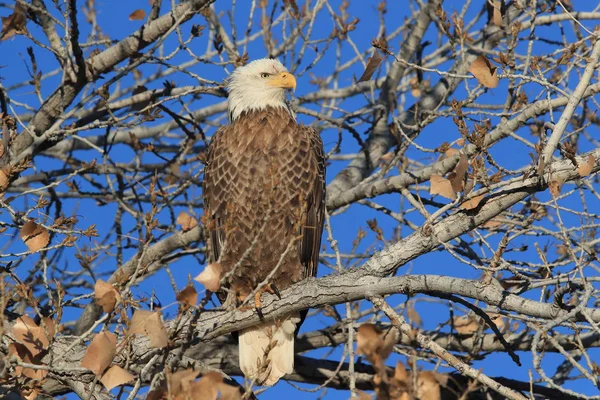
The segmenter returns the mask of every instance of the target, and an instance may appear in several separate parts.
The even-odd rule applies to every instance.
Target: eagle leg
[[[260,319],[264,321],[264,316],[262,312],[261,300],[262,294],[266,292],[272,294],[276,295],[281,300],[281,295],[277,287],[273,283],[269,283],[263,287],[256,292],[255,297],[255,308]]]
[[[255,307],[257,314],[258,314],[261,321],[264,321],[264,316],[262,312],[261,301],[262,290],[259,290],[255,295]]]
[[[281,295],[278,289],[274,284],[270,283],[266,285],[266,291],[277,296],[280,301],[281,299]]]

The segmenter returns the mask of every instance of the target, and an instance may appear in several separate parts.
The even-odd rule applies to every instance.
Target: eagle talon
[[[261,308],[260,307],[256,307],[255,309],[258,315],[260,320],[263,321],[265,320],[263,319],[265,319]]]
[[[264,320],[264,316],[262,312],[261,301],[261,291],[259,290],[255,295],[255,307],[256,311],[259,316],[260,320],[262,321]]]
[[[269,284],[267,287],[271,293],[276,295],[280,301],[282,297],[277,287],[273,284]]]

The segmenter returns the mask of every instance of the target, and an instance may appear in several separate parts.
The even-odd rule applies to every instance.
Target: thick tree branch
[[[97,55],[88,60],[90,68],[85,80],[75,81],[67,80],[48,97],[42,106],[35,114],[30,123],[28,130],[17,137],[12,149],[14,162],[32,153],[31,145],[43,134],[48,131],[75,99],[85,85],[98,79],[101,75],[110,71],[118,64],[133,56],[155,41],[171,29],[176,21],[183,16],[183,21],[191,18],[194,14],[215,0],[189,0],[176,6],[174,10],[146,24],[135,33]]]

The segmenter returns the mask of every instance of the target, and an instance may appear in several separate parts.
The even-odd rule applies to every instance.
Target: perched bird
[[[279,295],[280,291],[308,277],[316,275],[323,224],[325,191],[325,163],[322,142],[319,135],[313,128],[298,124],[285,99],[285,90],[296,88],[296,79],[277,59],[258,59],[233,71],[227,82],[230,124],[220,128],[212,138],[207,155],[203,189],[205,221],[207,227],[210,263],[215,269],[222,285],[216,290],[221,301],[227,304],[253,304],[262,318],[261,324],[238,332],[240,367],[246,377],[259,385],[274,385],[284,374],[293,372],[294,358],[294,337],[305,315],[293,314],[280,319],[264,319],[260,310],[260,295],[266,291]]]

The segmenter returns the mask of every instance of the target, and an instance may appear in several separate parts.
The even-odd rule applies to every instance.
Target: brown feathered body
[[[265,109],[246,112],[216,133],[209,147],[205,172],[204,191],[205,220],[209,234],[209,249],[212,262],[218,262],[225,277],[223,286],[238,302],[266,284],[273,284],[281,291],[307,277],[316,275],[323,223],[325,179],[323,148],[320,137],[314,129],[300,125],[285,107],[269,107]],[[240,365],[245,374],[260,384],[274,384],[283,374],[293,372],[293,346],[294,332],[299,319],[295,314],[277,321],[266,321],[262,325],[240,332]]]

